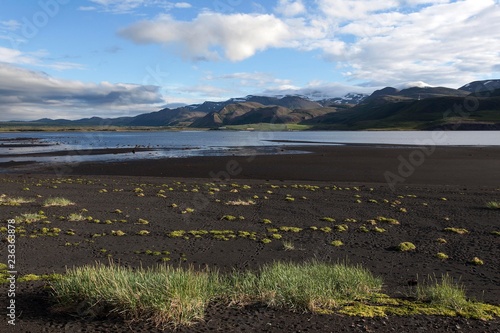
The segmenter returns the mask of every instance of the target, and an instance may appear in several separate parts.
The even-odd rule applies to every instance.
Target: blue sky
[[[253,94],[302,94],[313,97],[322,96],[337,97],[349,92],[369,92],[385,86],[401,87],[424,84],[457,88],[471,81],[500,77],[500,0],[276,0],[272,1],[206,0],[165,1],[161,0],[54,0],[24,1],[0,0],[0,120],[52,118],[79,118],[97,115],[107,117],[130,116],[182,103],[196,103],[208,100],[221,100]]]

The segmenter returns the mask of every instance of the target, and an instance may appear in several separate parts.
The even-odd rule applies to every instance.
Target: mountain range
[[[250,95],[243,98],[233,98],[226,101],[216,102],[209,101],[199,104],[184,106],[173,109],[166,108],[161,110],[132,117],[106,118],[95,117],[76,120],[53,119],[43,119],[27,122],[3,122],[0,126],[77,126],[163,127],[223,129],[262,128],[261,124],[271,124],[298,125],[283,128],[352,130],[369,129],[433,129],[437,128],[450,129],[489,129],[500,130],[500,80],[486,80],[471,82],[458,89],[425,86],[421,87],[412,87],[400,90],[393,87],[388,87],[375,91],[370,95],[350,93],[342,97],[313,100],[301,95],[271,96],[262,96]]]

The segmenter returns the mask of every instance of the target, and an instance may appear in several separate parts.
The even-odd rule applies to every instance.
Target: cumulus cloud
[[[443,2],[408,14],[394,13],[378,13],[371,22],[357,22],[358,26],[355,30],[352,24],[339,29],[338,33],[353,33],[357,38],[354,42],[346,44],[344,50],[336,53],[325,50],[326,54],[330,56],[330,60],[337,61],[351,68],[345,75],[358,80],[368,80],[375,84],[379,84],[409,80],[421,80],[437,84],[447,84],[456,86],[471,80],[490,75],[495,71],[493,66],[500,62],[500,53],[491,46],[498,44],[500,37],[500,7],[494,0],[476,0],[450,3]]]
[[[276,12],[285,16],[296,16],[300,14],[306,13],[306,9],[302,1],[302,0],[295,1],[287,0],[279,0],[277,5],[275,9]]]
[[[276,14],[227,14],[204,12],[191,21],[180,21],[166,15],[138,22],[121,30],[120,35],[139,44],[160,44],[176,50],[186,59],[212,61],[226,58],[236,63],[271,48],[287,48],[303,51],[321,51],[324,60],[332,62],[347,78],[376,85],[408,81],[425,81],[437,85],[452,84],[459,85],[468,81],[491,76],[498,72],[499,53],[494,46],[500,42],[500,4],[494,0],[389,0],[385,1],[369,0],[316,0],[306,9],[302,0],[279,0],[274,10]]]
[[[222,49],[223,56],[232,61],[240,61],[252,56],[257,52],[273,47],[286,47],[286,41],[293,37],[285,23],[273,15],[232,14],[228,15],[207,12],[201,14],[191,21],[178,21],[168,15],[163,15],[152,21],[141,21],[119,31],[120,35],[139,44],[157,43],[169,46],[174,45],[179,47],[184,57],[195,60],[217,60],[221,58],[220,50]]]
[[[92,116],[98,114],[102,116],[122,116],[126,114],[135,114],[157,110],[164,101],[157,86],[148,86],[132,84],[114,84],[107,82],[102,82],[98,84],[59,79],[50,76],[42,72],[32,71],[7,64],[0,64],[0,120],[27,119],[32,120],[47,117],[73,119]]]

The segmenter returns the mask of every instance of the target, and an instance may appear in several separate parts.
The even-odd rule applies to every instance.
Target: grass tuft
[[[213,288],[216,287],[217,273],[197,272],[192,269],[173,268],[169,266],[159,266],[154,269],[134,269],[113,265],[107,266],[100,264],[71,269],[61,279],[56,281],[52,284],[53,293],[62,308],[73,309],[94,317],[116,313],[130,320],[150,320],[159,326],[176,326],[181,325],[188,326],[199,320],[203,319],[205,308],[215,293]]]
[[[8,206],[20,206],[21,204],[34,202],[36,200],[32,199],[29,199],[21,197],[8,197],[7,195],[3,194],[1,194],[0,197],[0,207],[1,205]]]
[[[103,316],[114,313],[130,320],[151,320],[159,326],[188,326],[203,319],[205,309],[210,301],[221,300],[233,304],[264,303],[271,307],[286,308],[297,311],[320,311],[324,309],[334,309],[336,305],[346,302],[367,300],[373,292],[379,292],[382,286],[382,281],[360,266],[349,266],[345,264],[331,264],[312,261],[300,264],[277,262],[263,266],[258,272],[236,272],[223,276],[216,271],[196,271],[191,267],[186,269],[167,266],[159,266],[153,269],[123,267],[112,264],[108,266],[101,264],[69,269],[65,275],[52,283],[52,290],[60,308],[93,316]]]
[[[76,204],[68,199],[61,197],[53,197],[45,200],[43,204],[43,207],[58,206],[65,206],[74,205]]]
[[[452,310],[457,311],[464,309],[465,305],[467,304],[467,300],[463,286],[457,285],[449,275],[443,275],[440,282],[435,278],[429,277],[429,282],[418,286],[416,292],[417,300],[448,308]]]
[[[500,209],[500,202],[496,202],[492,201],[487,203],[486,202],[486,207],[489,209],[494,209],[492,210]]]

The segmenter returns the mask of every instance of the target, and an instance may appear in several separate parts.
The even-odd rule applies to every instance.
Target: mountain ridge
[[[4,126],[13,123],[24,125],[81,127],[87,126],[150,127],[209,128],[213,129],[229,126],[249,125],[267,123],[303,125],[312,129],[365,129],[390,128],[427,129],[456,122],[460,116],[449,117],[443,120],[443,114],[447,114],[449,110],[467,107],[466,100],[475,97],[478,105],[474,111],[460,117],[463,123],[470,123],[469,128],[482,127],[492,129],[500,123],[500,80],[484,80],[471,82],[458,89],[443,87],[434,87],[426,85],[401,89],[387,87],[375,91],[370,95],[358,93],[350,93],[340,97],[312,100],[305,96],[298,95],[270,96],[251,95],[241,98],[233,98],[219,102],[207,101],[203,103],[183,106],[172,109],[168,108],[135,116],[112,118],[91,117],[74,120],[43,118],[35,121],[21,122],[3,122]]]

